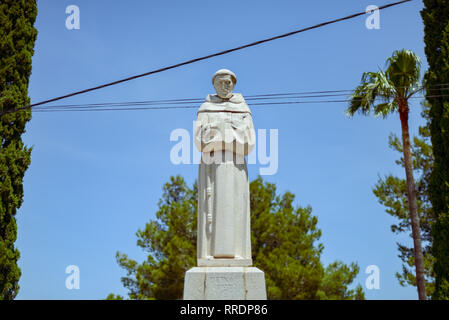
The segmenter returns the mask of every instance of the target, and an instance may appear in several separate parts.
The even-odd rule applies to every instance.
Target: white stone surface
[[[230,259],[224,258],[216,259],[212,257],[211,257],[207,259],[199,259],[197,260],[199,268],[200,267],[234,267],[232,266],[241,267],[248,267],[252,266],[252,259]]]
[[[250,209],[248,173],[245,158],[253,149],[255,144],[255,133],[250,110],[241,94],[232,93],[237,78],[230,70],[222,69],[215,73],[212,80],[217,94],[208,96],[198,111],[194,132],[195,144],[202,154],[198,178],[198,226],[197,259],[198,266],[186,272],[184,284],[184,300],[266,300],[265,276],[262,271],[252,266],[250,226]]]
[[[194,267],[186,272],[184,284],[184,300],[267,300],[264,274],[260,269],[253,267]]]
[[[195,144],[202,154],[198,178],[198,230],[197,253],[198,265],[229,266],[246,266],[251,259],[250,212],[248,172],[245,157],[253,150],[255,143],[255,133],[250,110],[242,95],[231,92],[236,82],[236,76],[228,70],[223,69],[214,73],[213,82],[217,95],[209,95],[199,109],[194,131]],[[231,258],[239,261],[230,262]],[[209,261],[216,258],[214,262]]]

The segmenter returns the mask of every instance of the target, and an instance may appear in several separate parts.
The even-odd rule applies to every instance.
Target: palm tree
[[[421,63],[419,58],[416,54],[409,50],[394,51],[392,56],[387,61],[387,67],[385,71],[380,70],[377,72],[365,72],[362,77],[361,83],[355,90],[351,97],[348,109],[345,112],[352,117],[357,111],[365,115],[369,115],[372,109],[375,116],[380,116],[385,117],[394,112],[398,112],[400,117],[402,133],[403,152],[406,175],[408,203],[412,229],[412,234],[414,245],[414,253],[418,294],[420,300],[426,299],[423,257],[421,241],[419,219],[417,211],[417,204],[415,186],[412,168],[409,129],[408,125],[409,107],[408,100],[422,88],[419,81],[420,77],[420,67]]]

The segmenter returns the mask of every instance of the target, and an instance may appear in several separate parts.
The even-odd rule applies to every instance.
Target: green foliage
[[[22,183],[25,172],[30,163],[31,148],[25,147],[20,137],[25,131],[25,125],[31,118],[31,110],[24,110],[1,116],[0,121],[0,253],[0,299],[12,299],[17,295],[19,288],[18,283],[21,273],[17,263],[19,256],[19,252],[14,245],[17,235],[17,227],[15,217],[17,210],[21,206],[23,199],[23,187]],[[36,1],[26,0],[2,0],[0,4],[0,113],[27,105],[30,101],[28,97],[28,84],[31,71],[31,66],[34,44],[37,32],[33,26],[37,13]]]
[[[434,268],[435,276],[435,289],[432,299],[449,299],[449,88],[446,84],[449,84],[449,0],[424,0],[424,8],[421,13],[424,24],[424,33],[425,51],[429,67],[425,76],[426,98],[430,105],[430,130],[435,160],[430,182],[430,198],[434,212],[435,220],[432,231],[433,240],[432,251],[435,258]]]
[[[420,74],[420,59],[416,54],[409,50],[404,50],[395,51],[391,57],[387,59],[387,66],[386,71],[379,70],[378,72],[365,72],[362,77],[361,83],[355,90],[351,97],[350,104],[345,113],[351,116],[358,112],[367,115],[373,110],[375,116],[380,116],[385,117],[394,112],[398,111],[399,103],[401,99],[408,99],[420,90],[419,78]]]
[[[111,294],[108,295],[105,300],[124,300],[123,296],[117,295],[115,295],[111,293]]]
[[[353,290],[348,290],[348,285],[353,281],[359,270],[357,265],[353,264],[349,267],[340,262],[335,262],[324,270],[320,260],[320,256],[324,247],[316,242],[321,238],[321,232],[317,227],[318,218],[313,216],[311,207],[301,208],[292,206],[295,196],[288,191],[281,196],[276,195],[276,188],[274,184],[266,183],[260,177],[250,183],[250,192],[252,232],[252,250],[254,261],[254,265],[265,272],[268,299],[351,299],[358,298]]]
[[[364,300],[365,298],[362,287],[359,284],[354,290],[348,290],[348,287],[359,272],[359,268],[357,264],[353,263],[349,266],[345,265],[340,261],[335,261],[326,267],[319,291],[318,290],[317,295],[320,299],[333,300]]]
[[[427,121],[426,125],[419,128],[419,133],[420,137],[414,137],[412,147],[413,168],[415,177],[418,212],[420,218],[421,236],[424,243],[423,250],[424,265],[426,281],[426,294],[430,298],[434,290],[434,276],[432,267],[434,259],[431,250],[432,241],[431,232],[431,228],[434,221],[432,206],[429,199],[429,183],[431,170],[433,166],[433,158],[432,147],[430,143],[430,129],[428,120],[429,107],[424,104],[422,115]],[[391,232],[398,234],[411,231],[410,215],[407,194],[406,180],[390,174],[382,178],[380,176],[373,190],[373,192],[381,204],[385,206],[385,211],[392,216],[398,219],[399,223],[391,226]],[[402,244],[397,243],[400,258],[403,263],[401,273],[396,273],[399,283],[403,286],[411,285],[416,286],[416,277],[413,270],[415,265],[413,249]],[[397,135],[391,134],[389,138],[389,147],[402,154],[404,149]],[[404,168],[404,161],[402,157],[395,162]]]
[[[276,194],[275,184],[265,183],[260,177],[250,183],[252,246],[254,265],[265,272],[267,291],[269,299],[365,299],[361,286],[353,290],[348,289],[360,270],[354,263],[349,266],[337,261],[324,268],[319,259],[324,246],[317,244],[322,232],[317,228],[317,218],[312,215],[312,208],[293,207],[294,195],[288,192],[280,196]],[[117,253],[117,262],[128,272],[121,282],[129,291],[129,299],[182,299],[184,274],[187,270],[196,265],[197,184],[189,189],[181,176],[171,177],[170,182],[164,185],[162,198],[159,202],[159,209],[156,214],[157,219],[147,223],[145,229],[137,232],[137,244],[148,253],[148,258],[140,264],[121,253]],[[114,294],[107,297],[114,300]]]
[[[144,230],[139,230],[136,234],[138,238],[137,245],[149,254],[147,260],[140,264],[130,258],[125,254],[117,253],[116,257],[120,266],[127,270],[127,276],[122,279],[123,284],[129,291],[129,298],[134,299],[178,299],[182,297],[184,272],[196,264],[196,220],[197,196],[196,186],[190,190],[181,176],[170,178],[170,183],[166,183],[163,188],[163,195],[158,204],[159,209],[156,213],[156,219],[147,223]]]

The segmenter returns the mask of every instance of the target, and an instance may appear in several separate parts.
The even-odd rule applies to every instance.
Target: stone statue
[[[255,134],[250,110],[242,95],[232,92],[237,80],[235,74],[228,70],[222,69],[214,74],[212,81],[217,94],[208,96],[197,112],[194,131],[195,144],[202,154],[198,178],[198,213],[197,266],[188,270],[185,275],[183,296],[185,300],[267,300],[264,272],[252,266],[251,251],[249,185],[247,167],[245,156],[251,152],[255,144]]]
[[[217,94],[208,96],[197,112],[197,119],[195,123],[194,136],[196,146],[202,154],[198,179],[198,240],[197,250],[198,266],[252,266],[251,251],[249,185],[247,167],[245,156],[251,152],[255,144],[255,134],[250,110],[241,94],[233,93],[233,89],[236,83],[236,77],[234,73],[225,69],[220,69],[213,75],[212,82]]]

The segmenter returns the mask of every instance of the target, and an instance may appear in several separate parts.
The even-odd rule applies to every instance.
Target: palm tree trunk
[[[424,273],[423,251],[422,250],[420,227],[419,219],[417,209],[417,205],[415,184],[413,174],[411,152],[409,131],[408,122],[409,109],[407,99],[399,99],[398,103],[399,105],[399,111],[401,123],[403,146],[403,152],[406,175],[407,191],[413,239],[414,243],[414,251],[416,274],[416,278],[419,300],[427,300]]]

